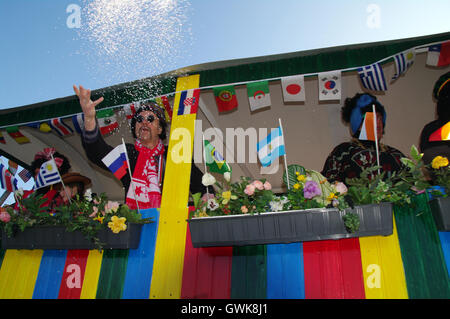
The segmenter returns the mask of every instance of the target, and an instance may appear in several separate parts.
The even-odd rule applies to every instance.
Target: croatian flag
[[[448,41],[443,43],[431,46],[428,49],[426,64],[432,66],[445,66],[450,64],[450,41]]]
[[[179,106],[177,115],[181,115],[196,114],[197,112],[198,105],[199,101],[200,89],[188,89],[190,90],[183,91],[181,92],[180,97]]]
[[[387,91],[387,86],[381,64],[376,63],[362,68],[358,68],[358,72],[361,80],[362,85],[367,89],[375,91]]]
[[[128,166],[127,162],[126,149],[123,143],[116,147],[102,159],[103,162],[114,175],[119,180],[126,174]]]
[[[71,135],[73,132],[72,128],[71,128],[63,122],[61,118],[54,118],[49,121],[49,123],[50,127],[58,133],[62,137]]]
[[[277,128],[273,129],[267,137],[257,143],[257,148],[258,156],[263,167],[269,166],[272,162],[274,160],[280,156],[285,155],[285,146],[283,134],[280,126]]]
[[[53,158],[41,165],[39,172],[36,178],[35,185],[35,189],[36,189],[57,183],[61,182],[61,178],[55,162]]]
[[[3,165],[4,164],[0,164],[0,187],[10,192],[14,192],[18,189],[17,185],[17,181],[11,174]]]

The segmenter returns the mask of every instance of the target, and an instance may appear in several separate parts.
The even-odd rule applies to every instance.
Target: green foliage
[[[344,224],[348,232],[353,233],[359,230],[360,224],[360,220],[358,215],[354,213],[346,213],[342,218],[344,222]]]
[[[290,164],[292,165],[288,165],[288,170],[289,185],[292,187],[296,182],[297,184],[297,174],[304,175],[306,174],[306,171],[304,167],[296,164]],[[283,177],[283,181],[286,186],[288,185],[286,177],[286,172],[284,172]]]
[[[46,200],[43,196],[33,192],[28,198],[23,198],[18,194],[18,211],[8,206],[7,211],[10,217],[9,222],[0,221],[0,225],[3,231],[10,237],[14,236],[14,232],[36,225],[55,225],[64,226],[67,231],[81,231],[87,238],[95,243],[100,249],[103,244],[99,240],[97,235],[99,230],[110,227],[109,224],[113,216],[124,217],[127,223],[141,223],[141,224],[153,222],[151,218],[143,218],[136,210],[132,210],[126,205],[121,205],[116,202],[109,201],[104,193],[92,199],[76,197],[69,204],[56,207],[54,210],[50,211],[48,207],[42,207]]]

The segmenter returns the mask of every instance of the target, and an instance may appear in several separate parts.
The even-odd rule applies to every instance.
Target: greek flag
[[[283,134],[280,126],[272,130],[269,135],[257,143],[257,148],[258,156],[263,167],[269,166],[272,162],[274,160],[278,157],[286,154],[285,151],[285,146]]]
[[[36,189],[57,183],[61,182],[61,178],[55,162],[53,158],[41,165],[38,175],[36,178],[35,185],[35,189]]]
[[[387,91],[387,86],[384,75],[382,67],[380,63],[376,63],[371,65],[358,68],[358,71],[363,87],[369,90],[376,91]]]

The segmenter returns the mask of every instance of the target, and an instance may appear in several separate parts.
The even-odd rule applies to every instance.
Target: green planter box
[[[437,230],[442,231],[450,231],[450,196],[445,198],[436,198],[430,201],[429,203],[435,223],[436,223]]]
[[[316,209],[280,212],[274,212],[251,215],[239,215],[193,218],[188,220],[192,243],[195,248],[215,246],[235,246],[286,243],[348,238],[381,235],[386,236],[393,233],[393,223],[392,206],[389,202],[381,204],[357,206],[353,209],[342,211],[335,209]],[[348,212],[359,214],[360,226],[358,232],[350,233],[346,230],[342,217]]]
[[[70,232],[66,231],[65,227],[61,226],[37,226],[26,228],[23,232],[19,231],[13,236],[9,237],[4,233],[2,233],[1,241],[3,249],[97,249],[97,246],[86,238],[84,234],[78,231]],[[99,238],[101,242],[105,244],[102,248],[107,249],[136,249],[139,245],[142,224],[129,223],[126,230],[122,231],[117,234],[113,233],[110,229],[102,229],[99,233]]]

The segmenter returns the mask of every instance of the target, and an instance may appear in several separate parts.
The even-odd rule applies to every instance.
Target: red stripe
[[[61,283],[60,288],[58,299],[80,299],[81,293],[84,277],[89,250],[69,250],[66,259],[66,263],[64,267],[64,271]]]
[[[108,134],[112,132],[117,128],[118,128],[118,123],[116,122],[113,123],[107,126],[101,127],[100,126],[100,131],[102,135]]]
[[[231,291],[231,279],[232,257],[233,248],[231,247],[193,248],[191,241],[189,226],[187,231],[181,293],[181,298],[186,299],[198,298],[217,299],[229,299]]]
[[[60,121],[58,118],[56,118],[52,120],[53,125],[59,129],[63,135],[70,135],[71,133]]]
[[[196,114],[197,112],[199,102],[200,90],[201,89],[194,89],[193,94],[193,98],[194,96],[195,100],[192,106],[191,105],[191,110],[190,114]]]
[[[123,164],[116,172],[114,172],[115,177],[120,180],[127,172],[127,165],[126,167],[124,162],[124,166]]]
[[[324,299],[328,298],[333,299],[341,298],[350,299],[361,299],[365,298],[364,284],[359,243],[358,237],[349,239],[333,240],[308,242],[303,242],[304,264],[305,290],[305,298],[310,299]]]

